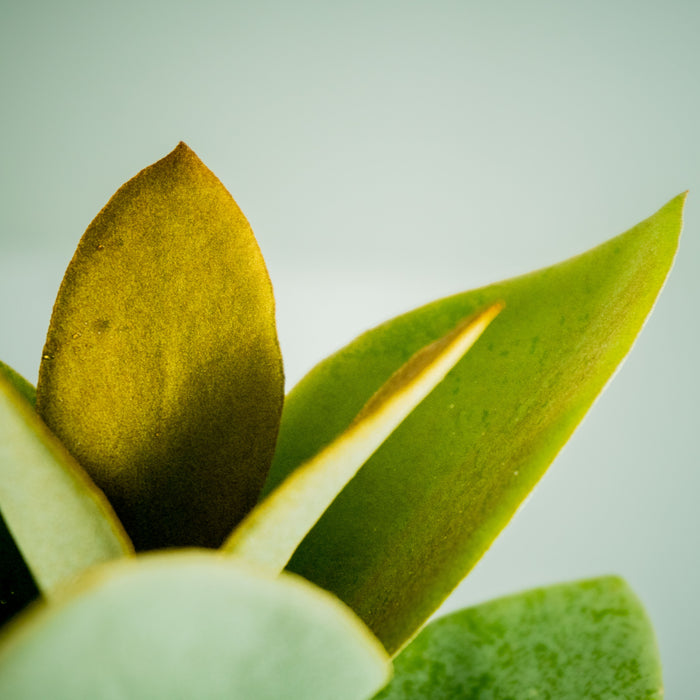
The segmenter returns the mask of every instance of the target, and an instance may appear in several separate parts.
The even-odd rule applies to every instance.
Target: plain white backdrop
[[[256,232],[275,287],[288,389],[316,362],[370,326],[429,300],[556,262],[631,227],[681,191],[691,189],[680,255],[656,309],[625,365],[512,523],[445,606],[447,610],[527,587],[607,573],[625,575],[646,604],[660,638],[668,698],[695,697],[700,584],[697,433],[700,378],[697,362],[700,163],[699,111],[700,6],[688,0],[557,2],[330,2],[106,1],[3,2],[0,18],[0,356],[34,382],[55,292],[81,233],[119,185],[185,140],[232,192]]]

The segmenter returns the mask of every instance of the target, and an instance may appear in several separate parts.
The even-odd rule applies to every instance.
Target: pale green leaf
[[[104,567],[85,580],[60,604],[37,609],[11,625],[0,646],[0,697],[15,700],[97,698],[128,698],[132,700],[171,700],[175,698],[206,700],[365,700],[383,686],[390,676],[390,665],[383,649],[352,612],[327,593],[290,574],[272,580],[215,553],[187,552],[143,556],[131,561]]]
[[[224,545],[224,550],[276,572],[283,570],[295,549],[330,504],[363,464],[410,413],[444,378],[502,309],[502,303],[497,303],[461,322],[445,336],[420,350],[388,380],[370,400],[346,431],[293,473],[245,518]]]
[[[276,333],[272,290],[263,259],[248,223],[228,191],[187,146],[181,143],[174,151],[123,185],[89,226],[66,273],[54,308],[39,375],[36,409],[110,499],[138,549],[188,545],[219,546],[237,522],[254,505],[269,468],[277,433],[283,393],[281,358]]]
[[[624,581],[613,576],[529,591],[460,611],[430,623],[395,659],[395,677],[386,689],[377,695],[377,700],[505,700],[533,698],[544,700],[572,700],[614,698],[629,700],[656,700],[663,697],[661,666],[653,630],[640,602]]]
[[[482,555],[551,462],[629,350],[650,311],[668,273],[676,251],[685,196],[681,195],[632,230],[564,263],[517,278],[438,301],[379,326],[320,364],[291,393],[286,400],[276,457],[264,492],[270,492],[289,474],[345,430],[369,398],[415,351],[445,334],[461,318],[497,300],[505,300],[506,308],[485,332],[481,340],[387,440],[335,500],[297,550],[288,567],[339,596],[363,618],[392,653],[416,631]]]
[[[2,509],[0,505],[0,627],[18,612],[39,595],[36,584],[2,516]],[[35,388],[23,377],[6,364],[0,361],[0,376],[4,376],[9,383],[30,405],[34,406],[36,395]]]
[[[0,511],[9,531],[18,547],[39,589],[44,595],[51,596],[56,590],[91,566],[132,553],[131,544],[104,496],[41,421],[30,406],[4,377],[0,375]],[[13,569],[2,574],[11,580],[16,575],[14,561],[9,561]]]

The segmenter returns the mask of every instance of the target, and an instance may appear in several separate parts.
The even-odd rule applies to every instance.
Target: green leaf
[[[365,700],[382,687],[390,677],[390,664],[380,644],[345,606],[328,594],[289,574],[272,580],[215,553],[183,552],[146,556],[100,569],[59,605],[40,608],[11,626],[0,648],[0,697],[16,700],[28,699],[123,698],[150,700],[177,698],[263,700]]]
[[[4,377],[0,375],[0,508],[2,516],[41,592],[48,595],[91,566],[132,553],[131,545],[103,494],[97,489],[84,472],[49,431],[30,406]],[[1,563],[14,568],[2,574],[12,580],[22,573],[14,570],[17,561]]]
[[[462,317],[499,299],[507,305],[476,345],[422,404],[405,420],[344,489],[297,550],[288,568],[336,594],[358,613],[392,653],[416,631],[483,554],[546,469],[625,356],[648,315],[668,273],[676,251],[685,195],[681,195],[632,230],[576,258],[537,272],[438,301],[375,328],[320,364],[291,392],[286,401],[276,456],[265,491],[269,492],[294,470],[342,432],[375,391],[418,349],[446,333]]]
[[[4,376],[7,381],[33,406],[35,406],[36,400],[36,390],[31,383],[9,366],[1,361],[0,362],[0,375]]]
[[[651,700],[663,697],[661,668],[653,630],[640,602],[624,581],[613,576],[539,589],[501,599],[458,612],[432,622],[395,659],[395,678],[378,696],[376,700],[491,700],[517,698],[569,699],[598,698],[624,698],[630,700]]]
[[[37,410],[110,499],[138,549],[189,545],[218,546],[256,501],[272,458],[283,398],[283,375],[275,324],[272,290],[263,259],[248,223],[227,190],[183,142],[174,151],[123,185],[89,226],[66,273],[54,309],[39,374]]]
[[[347,430],[314,457],[296,470],[246,517],[223,546],[224,550],[278,573],[282,571],[301,541],[356,472],[406,417],[444,378],[469,349],[504,306],[498,303],[462,321],[444,337],[423,348],[401,367],[369,401]]]

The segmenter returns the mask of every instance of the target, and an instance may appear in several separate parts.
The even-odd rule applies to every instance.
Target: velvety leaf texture
[[[179,698],[217,700],[365,700],[383,686],[390,676],[390,665],[382,647],[355,616],[337,600],[303,580],[286,574],[272,580],[212,553],[190,552],[151,555],[106,567],[87,577],[57,605],[37,608],[8,627],[9,632],[0,643],[0,697],[15,700],[75,700],[79,698],[128,698],[132,700],[168,700]]]
[[[174,151],[124,184],[89,226],[66,273],[56,301],[41,364],[37,393],[37,410],[110,499],[138,549],[191,545],[217,547],[255,502],[269,468],[277,432],[283,394],[283,374],[275,324],[272,290],[263,259],[248,223],[227,190],[186,145],[181,143]]]
[[[287,397],[276,455],[265,491],[270,491],[290,473],[346,429],[369,398],[415,351],[447,333],[459,319],[499,299],[507,305],[475,346],[365,464],[299,546],[288,568],[338,595],[363,618],[392,653],[404,644],[475,564],[546,469],[625,356],[648,315],[670,269],[678,244],[684,198],[682,194],[635,228],[582,255],[534,273],[434,302],[371,330],[315,368]]]
[[[628,700],[656,700],[663,697],[660,661],[652,628],[640,603],[623,580],[609,577],[534,590],[494,601],[449,615],[428,625],[395,660],[395,679],[377,696],[377,700],[516,700],[530,698],[541,700],[599,700],[617,698]]]

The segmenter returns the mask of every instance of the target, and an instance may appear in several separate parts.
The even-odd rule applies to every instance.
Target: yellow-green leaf
[[[9,383],[4,377],[0,375],[0,508],[3,518],[39,589],[45,595],[51,596],[56,590],[91,566],[130,554],[132,550],[130,542],[104,496],[41,421],[28,403]],[[10,561],[11,570],[1,573],[10,580],[22,573],[15,570],[16,562]],[[1,562],[1,568],[9,562]]]
[[[286,574],[273,580],[216,553],[186,552],[142,556],[129,562],[106,566],[85,578],[54,606],[40,606],[10,625],[0,643],[0,696],[8,700],[72,700],[92,698],[238,700],[366,700],[386,683],[392,670],[384,650],[352,612],[330,595],[299,578]]]
[[[244,519],[224,545],[223,549],[278,573],[283,570],[298,545],[338,494],[373,453],[424,398],[432,391],[469,349],[503,307],[500,302],[464,320],[445,336],[417,352],[407,363],[400,368],[370,400],[346,431],[294,472]]]
[[[249,224],[224,186],[185,144],[180,144],[174,151],[124,184],[89,226],[66,273],[54,309],[41,364],[37,394],[37,411],[109,497],[138,549],[183,545],[218,546],[255,502],[269,468],[279,423],[283,390],[282,364],[276,333],[272,289],[263,260]]]
[[[457,612],[430,623],[395,659],[395,677],[386,689],[376,696],[377,700],[478,700],[542,698],[561,700],[620,698],[631,700],[660,700],[663,696],[661,666],[654,632],[641,604],[626,582],[616,577],[605,577],[528,591]]]
[[[371,330],[315,368],[287,397],[276,456],[265,491],[269,492],[289,474],[345,430],[368,399],[416,350],[446,333],[458,319],[500,298],[507,306],[474,347],[435,390],[383,444],[336,499],[296,551],[288,567],[338,595],[363,618],[392,653],[404,644],[475,564],[546,469],[629,350],[650,311],[668,273],[677,248],[685,196],[681,195],[633,229],[586,253],[549,268],[430,304]]]
[[[0,373],[33,407],[36,402],[36,389],[30,382],[8,365],[0,361]]]

